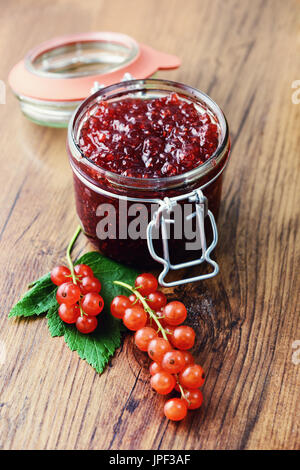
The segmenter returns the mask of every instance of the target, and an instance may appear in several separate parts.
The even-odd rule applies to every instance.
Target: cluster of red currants
[[[132,294],[128,297],[121,295],[114,298],[111,304],[111,312],[114,317],[121,319],[126,327],[135,332],[135,344],[141,350],[147,352],[152,361],[150,367],[151,385],[156,392],[163,395],[169,394],[174,389],[181,394],[181,398],[172,398],[167,401],[164,407],[165,416],[170,420],[177,421],[184,419],[188,409],[195,409],[201,406],[203,398],[200,388],[205,380],[205,375],[201,366],[194,363],[194,358],[188,350],[193,347],[195,340],[195,330],[189,326],[182,324],[187,316],[187,310],[183,303],[178,301],[173,301],[167,304],[166,296],[161,292],[157,290],[158,286],[157,280],[151,273],[145,273],[138,276],[134,288],[122,282],[114,282],[130,290]]]
[[[99,294],[101,287],[100,281],[94,277],[93,271],[88,265],[82,264],[74,265],[73,272],[66,266],[58,266],[52,269],[51,274],[51,279],[54,284],[58,286],[56,297],[57,301],[60,305],[58,311],[60,317],[65,323],[72,324],[76,324],[77,329],[82,333],[87,334],[95,330],[98,324],[97,316],[103,310],[104,304],[103,298]]]

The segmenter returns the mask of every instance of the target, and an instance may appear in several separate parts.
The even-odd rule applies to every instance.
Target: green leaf
[[[47,315],[49,331],[52,337],[59,336],[63,336],[67,344],[72,351],[77,351],[78,355],[89,363],[99,374],[103,371],[109,359],[120,345],[121,336],[120,331],[120,323],[110,315],[99,316],[99,323],[97,329],[93,333],[85,335],[80,333],[74,325],[68,325],[61,320],[58,314],[58,306],[50,309]]]
[[[98,317],[99,324],[95,332],[87,335],[82,334],[72,325],[62,324],[65,329],[64,336],[66,342],[72,351],[76,350],[80,357],[93,366],[99,374],[103,371],[111,356],[120,345],[121,337],[121,322],[112,317],[110,313],[110,304],[114,297],[123,293],[128,293],[119,286],[113,285],[113,280],[122,280],[127,282],[132,285],[138,273],[134,269],[124,266],[105,257],[97,252],[90,252],[85,254],[77,260],[75,264],[88,264],[93,270],[94,274],[100,281],[102,286],[101,291],[105,306],[103,311]],[[59,333],[61,328],[55,323],[55,319],[51,318],[50,332]]]
[[[56,296],[56,286],[52,282],[50,276],[50,272],[36,281],[33,287],[29,290],[25,294],[22,298],[12,309],[9,314],[9,317],[20,316],[26,317],[34,315],[39,315],[44,313],[57,304],[55,296]]]
[[[65,332],[65,325],[63,321],[61,319],[58,314],[58,304],[56,303],[57,304],[50,308],[48,312],[46,317],[48,321],[48,326],[50,333],[52,337],[61,336],[63,336]]]
[[[105,305],[103,312],[98,317],[98,326],[94,333],[86,335],[80,333],[74,325],[66,325],[60,318],[58,314],[58,306],[56,302],[54,306],[50,308],[47,315],[49,331],[52,336],[63,336],[67,344],[72,351],[76,351],[81,358],[85,360],[95,369],[97,373],[102,373],[110,358],[120,345],[122,323],[110,315],[110,304],[114,297],[122,293],[129,294],[119,286],[113,284],[113,280],[122,280],[127,282],[133,284],[138,273],[134,269],[126,267],[107,258],[97,252],[90,252],[78,259],[75,264],[83,263],[89,265],[93,270],[94,274],[100,281],[102,286],[101,292]]]
[[[78,355],[89,363],[98,373],[102,373],[111,356],[113,355],[116,349],[120,346],[121,338],[119,322],[111,316],[101,314],[99,317],[99,323],[97,329],[93,333],[85,335],[81,333],[73,325],[65,325],[65,332],[64,337],[67,344],[72,351],[77,351]]]

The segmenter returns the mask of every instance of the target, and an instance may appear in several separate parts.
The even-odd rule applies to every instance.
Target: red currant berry
[[[147,315],[144,309],[138,305],[134,305],[126,309],[124,314],[123,321],[124,325],[129,329],[133,331],[136,331],[145,326],[147,322]]]
[[[193,389],[189,390],[184,390],[185,398],[182,399],[185,400],[187,404],[188,409],[192,410],[195,409],[199,408],[202,404],[203,400],[203,396],[201,390],[197,389]]]
[[[185,401],[179,398],[172,398],[165,403],[164,409],[164,413],[167,418],[173,421],[179,421],[185,418],[187,414],[187,405]]]
[[[74,266],[74,272],[76,276],[80,279],[87,276],[92,277],[94,277],[93,272],[93,270],[87,265],[83,264],[79,264]]]
[[[69,268],[65,267],[67,266],[60,265],[53,268],[51,272],[51,280],[54,284],[58,286],[66,282],[70,282],[71,273]]]
[[[100,281],[96,278],[94,277],[86,276],[82,278],[82,279],[79,286],[82,294],[84,295],[92,292],[95,293],[99,293],[101,289],[101,285]]]
[[[84,334],[87,334],[93,332],[96,328],[98,324],[98,319],[94,316],[90,316],[82,315],[84,316],[79,316],[76,321],[76,326],[78,330],[79,331]]]
[[[153,328],[145,326],[136,331],[135,336],[135,343],[138,348],[142,351],[147,351],[150,341],[156,337],[157,337],[157,333]]]
[[[180,384],[185,388],[188,389],[196,389],[202,386],[205,380],[205,374],[203,369],[200,365],[194,364],[187,366],[180,372],[179,377]]]
[[[125,313],[125,310],[131,306],[131,303],[129,298],[123,295],[120,295],[115,297],[111,303],[111,314],[115,317],[119,319],[123,318]]]
[[[87,294],[82,298],[81,305],[83,311],[89,315],[94,316],[98,315],[103,309],[104,307],[104,303],[103,299],[99,294],[95,293],[92,292]]]
[[[190,327],[186,325],[180,325],[174,329],[173,333],[174,334],[170,336],[170,341],[172,345],[178,349],[182,350],[186,350],[190,349],[194,346],[195,338],[195,331]]]
[[[151,376],[152,376],[159,372],[162,372],[163,370],[160,364],[156,363],[157,362],[153,362],[150,364],[149,371]]]
[[[163,313],[165,318],[165,322],[170,325],[175,326],[179,325],[184,322],[187,316],[187,312],[186,308],[182,302],[176,301],[172,301],[164,307]]]
[[[159,291],[155,291],[157,292],[151,292],[148,296],[148,305],[154,310],[159,310],[166,305],[167,301],[167,299],[165,295],[161,292]]]
[[[175,351],[170,351],[165,354],[161,363],[162,368],[166,371],[172,374],[176,374],[180,372],[185,366],[185,362],[183,354],[181,351],[173,350]]]
[[[163,358],[163,357],[167,352],[172,350],[172,348],[169,342],[163,338],[158,337],[156,338],[155,338],[149,343],[148,348],[148,354],[150,358],[154,361],[160,364]]]
[[[62,321],[66,323],[71,324],[75,323],[77,319],[80,314],[80,309],[78,304],[71,305],[63,304],[65,303],[61,304],[58,310],[58,313]]]
[[[173,389],[176,383],[174,376],[170,374],[165,371],[161,371],[152,376],[150,382],[153,389],[158,393],[164,395],[170,393]]]
[[[57,302],[60,304],[64,303],[70,305],[72,305],[79,301],[80,297],[80,289],[78,285],[74,284],[71,282],[67,282],[62,284],[58,287],[58,289],[56,295]]]
[[[182,354],[184,358],[185,364],[185,366],[189,365],[194,364],[195,361],[193,355],[188,351],[181,351]]]
[[[143,273],[136,278],[135,285],[141,295],[145,297],[149,295],[150,293],[154,293],[157,289],[158,285],[158,282],[156,278],[150,273]]]

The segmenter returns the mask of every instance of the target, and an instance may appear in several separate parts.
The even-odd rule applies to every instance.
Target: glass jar
[[[197,202],[195,198],[185,199],[185,195],[195,194],[196,190],[202,190],[213,218],[217,218],[220,204],[223,172],[229,157],[230,149],[229,133],[226,118],[216,103],[204,93],[186,85],[165,80],[144,79],[118,83],[100,90],[83,102],[73,116],[69,124],[68,135],[68,150],[70,162],[73,171],[76,206],[78,215],[85,233],[94,244],[103,254],[120,262],[146,267],[154,265],[153,251],[150,255],[152,244],[159,256],[165,256],[159,239],[149,241],[149,223],[157,214],[157,208],[165,205],[169,214],[174,207],[189,202],[194,208]],[[124,176],[103,169],[96,165],[83,154],[78,144],[80,131],[84,122],[92,115],[100,101],[104,100],[109,102],[129,98],[152,99],[162,97],[175,92],[179,98],[195,105],[199,110],[208,112],[212,120],[219,128],[219,145],[214,154],[203,164],[192,170],[176,176],[157,178],[139,178]],[[176,263],[183,263],[191,254],[194,259],[196,254],[185,250],[187,239],[185,235],[173,238],[170,230],[168,241],[170,256]],[[134,222],[139,214],[140,237],[127,235]],[[181,224],[182,230],[186,225],[188,220],[182,217]],[[208,217],[205,217],[206,230],[209,230]],[[194,212],[191,208],[189,219],[193,219]],[[156,237],[164,236],[159,229]],[[113,217],[109,217],[110,210]]]

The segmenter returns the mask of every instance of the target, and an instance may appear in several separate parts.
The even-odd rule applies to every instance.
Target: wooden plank
[[[1,135],[1,206],[0,223],[1,259],[0,283],[1,287],[0,340],[5,347],[6,358],[2,352],[0,366],[0,449],[299,449],[299,366],[292,361],[293,342],[300,339],[299,322],[299,159],[300,137],[299,128],[300,106],[292,103],[292,82],[299,78],[299,33],[300,6],[298,0],[188,1],[172,0],[95,2],[91,0],[84,1],[15,0],[1,3],[0,32],[0,79],[6,81],[9,70],[32,46],[55,35],[87,30],[112,30],[128,33],[140,41],[182,57],[182,67],[176,71],[160,72],[159,76],[184,82],[206,91],[221,105],[229,121],[233,143],[231,161],[225,176],[222,208],[219,222],[220,240],[216,254],[222,272],[216,279],[170,291],[170,298],[182,299],[188,307],[189,321],[197,330],[196,356],[207,371],[203,407],[179,424],[166,422],[161,411],[165,400],[150,390],[147,357],[135,350],[129,334],[103,375],[99,376],[58,338],[50,339],[46,322],[39,319],[7,320],[7,312],[29,283],[61,260],[68,241],[77,223],[72,192],[72,180],[65,149],[66,131],[39,127],[27,121],[21,114],[16,100],[8,90],[6,105],[0,105]],[[89,243],[82,237],[76,248],[77,252],[90,249]]]

